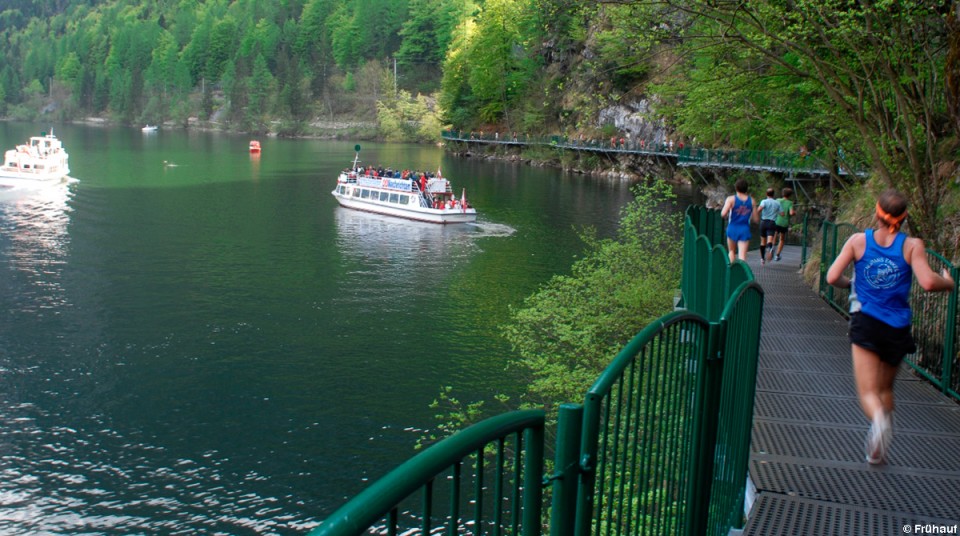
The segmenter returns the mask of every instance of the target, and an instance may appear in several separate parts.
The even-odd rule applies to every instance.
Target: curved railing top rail
[[[725,322],[729,320],[735,309],[740,302],[740,297],[751,289],[757,291],[761,295],[765,295],[762,286],[756,281],[751,279],[740,283],[731,294],[720,316],[720,321]]]
[[[358,534],[389,512],[395,505],[446,469],[494,440],[532,428],[544,428],[545,412],[541,410],[519,410],[486,419],[443,440],[415,456],[372,484],[331,515],[321,526],[311,532],[310,536],[323,536],[337,534]]]
[[[662,331],[671,325],[686,321],[691,321],[701,324],[705,329],[709,325],[708,321],[702,316],[696,313],[687,311],[674,311],[650,323],[633,338],[617,355],[601,374],[588,391],[587,397],[601,397],[607,394],[633,360],[636,355],[642,348]]]

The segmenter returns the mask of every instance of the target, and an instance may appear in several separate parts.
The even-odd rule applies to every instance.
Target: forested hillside
[[[452,31],[474,7],[466,0],[271,0],[149,1],[18,1],[0,3],[0,37],[4,46],[0,56],[0,112],[7,116],[31,118],[41,113],[65,120],[95,115],[126,123],[173,121],[185,125],[189,117],[216,121],[236,130],[266,131],[273,120],[281,121],[283,132],[298,133],[308,121],[319,118],[375,121],[377,102],[395,95],[393,73],[397,72],[397,89],[429,93],[438,87],[442,62]]]
[[[442,127],[608,138],[665,136],[708,147],[796,151],[818,158],[835,170],[868,167],[879,185],[898,187],[911,196],[913,231],[936,240],[943,250],[956,251],[957,237],[943,236],[944,220],[954,229],[960,220],[954,199],[960,174],[960,4],[955,0],[887,0],[857,4],[842,0],[769,0],[745,3],[708,0],[619,0],[612,2],[569,0],[168,0],[143,2],[124,0],[8,0],[0,4],[0,116],[70,120],[93,116],[126,123],[208,123],[224,129],[294,135],[306,133],[320,120],[371,124],[384,139],[434,141]]]

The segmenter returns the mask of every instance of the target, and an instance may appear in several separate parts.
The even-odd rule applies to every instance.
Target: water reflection
[[[454,258],[466,258],[477,251],[476,238],[494,236],[509,236],[514,230],[506,225],[487,223],[442,225],[414,221],[337,207],[335,214],[338,248],[345,256],[359,263],[355,270],[362,273],[388,277],[414,272],[423,276],[438,270],[449,271],[449,259]]]
[[[67,231],[71,212],[68,202],[72,194],[71,182],[25,188],[10,189],[0,192],[0,243],[3,249],[3,256],[10,268],[24,277],[35,290],[32,300],[23,300],[21,312],[31,312],[65,306],[65,294],[62,285],[62,271],[66,263],[69,240]]]

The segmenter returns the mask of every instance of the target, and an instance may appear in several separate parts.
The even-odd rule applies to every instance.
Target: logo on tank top
[[[882,257],[878,257],[869,261],[864,270],[864,274],[869,285],[875,288],[882,289],[886,289],[895,286],[900,278],[900,272],[896,264],[888,258]]]

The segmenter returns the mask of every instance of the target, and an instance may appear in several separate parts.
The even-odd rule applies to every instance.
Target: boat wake
[[[468,224],[473,226],[479,236],[484,237],[505,237],[513,235],[517,230],[509,225],[490,222],[475,222],[470,224]]]

